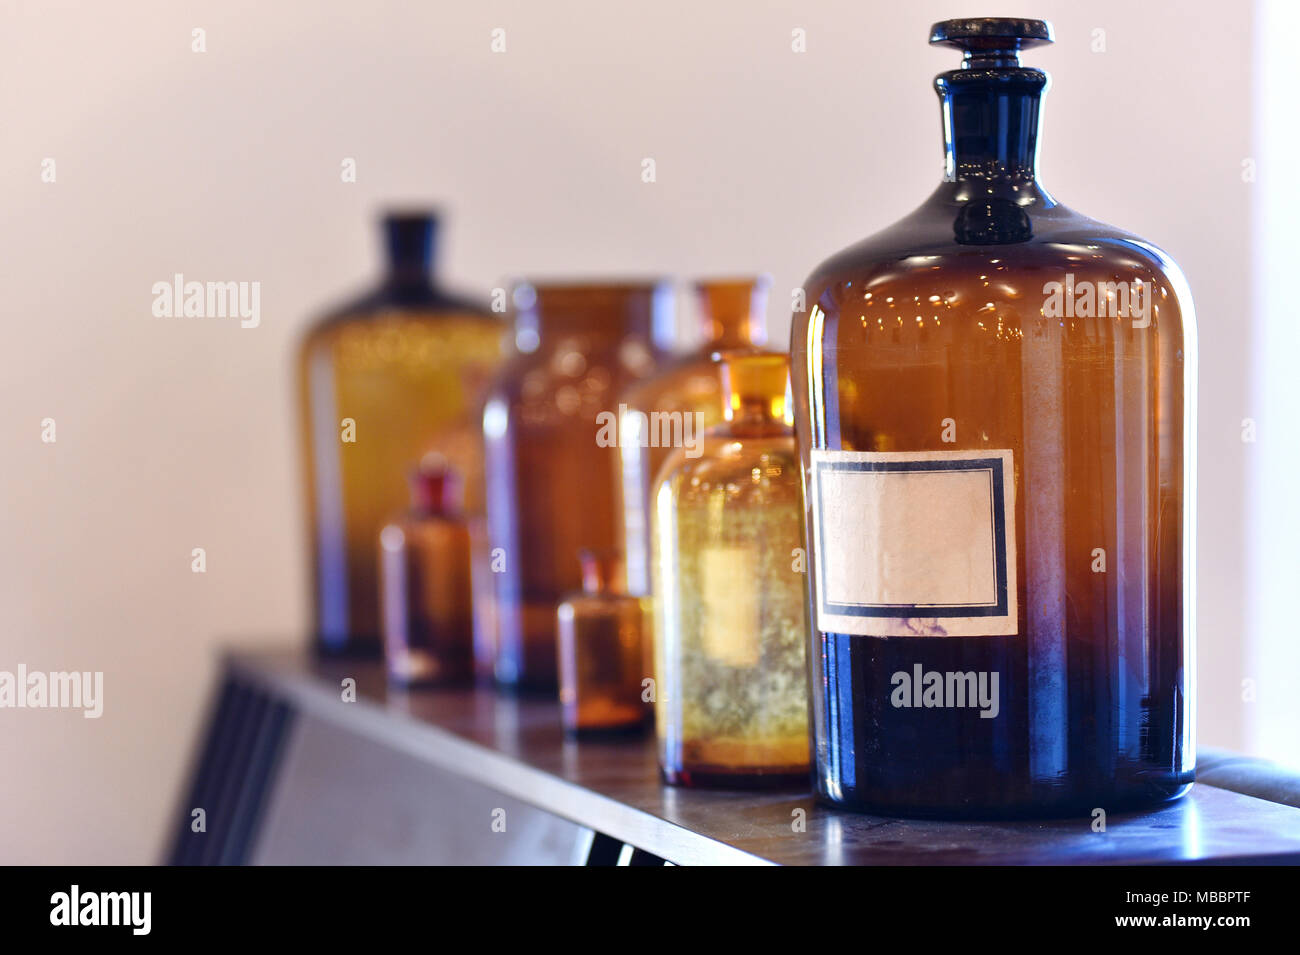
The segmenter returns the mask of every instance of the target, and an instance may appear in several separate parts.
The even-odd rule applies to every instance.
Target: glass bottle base
[[[318,635],[312,643],[313,652],[318,659],[326,661],[340,660],[345,661],[370,661],[383,659],[383,644],[381,636],[352,636],[343,641],[328,642],[322,637]]]
[[[649,725],[645,720],[637,723],[607,726],[566,727],[566,735],[571,739],[587,742],[620,741],[637,738],[645,735]]]
[[[390,686],[403,689],[450,689],[467,688],[474,685],[473,676],[459,667],[424,667],[416,669],[399,668],[395,669],[390,665],[387,671],[387,676]]]
[[[556,610],[560,601],[558,597],[553,601],[521,601],[513,603],[508,607],[498,603],[495,613],[499,632],[495,645],[493,665],[494,678],[498,688],[507,693],[529,696],[536,694],[554,695],[559,687],[557,660],[558,636],[556,626]]]
[[[783,789],[796,789],[807,792],[809,781],[809,770],[805,767],[788,767],[754,770],[740,770],[730,767],[700,765],[688,768],[673,768],[661,767],[661,774],[666,784],[690,788],[748,789],[778,790]]]
[[[1156,809],[1180,799],[1192,789],[1194,773],[1189,771],[1165,782],[1151,781],[1145,786],[1107,792],[1049,794],[997,803],[981,801],[956,802],[939,799],[920,801],[903,797],[845,792],[834,797],[819,785],[816,792],[818,802],[833,808],[880,816],[940,820],[991,820],[1073,818],[1091,817],[1098,808],[1110,814]]]

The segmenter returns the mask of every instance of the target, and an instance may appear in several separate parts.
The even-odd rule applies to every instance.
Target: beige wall
[[[211,676],[214,648],[232,638],[296,643],[307,616],[289,369],[292,343],[313,310],[361,284],[378,264],[369,217],[382,200],[439,199],[454,211],[445,270],[465,287],[487,289],[512,273],[769,272],[775,277],[774,338],[788,329],[787,294],[822,257],[900,216],[926,196],[940,174],[937,104],[929,80],[957,57],[924,45],[930,21],[989,9],[954,3],[665,3],[138,3],[121,5],[5,3],[0,35],[3,327],[0,373],[4,537],[0,543],[0,668],[105,670],[105,714],[98,722],[60,711],[0,711],[0,862],[146,862],[157,858]],[[1248,747],[1252,738],[1240,704],[1243,451],[1239,436],[1250,346],[1248,198],[1238,170],[1251,149],[1249,15],[1218,16],[1218,3],[1016,2],[994,12],[1053,18],[1060,42],[1029,57],[1056,77],[1045,120],[1044,181],[1068,204],[1161,242],[1184,266],[1196,295],[1202,330],[1201,731],[1205,742]],[[152,318],[150,286],[178,271],[195,278],[262,282],[262,327],[245,330],[228,321]],[[190,550],[207,548],[208,573],[190,573]],[[506,28],[507,53],[489,52],[491,28]],[[658,183],[640,182],[641,158],[657,160]],[[344,157],[358,160],[359,182],[339,181]],[[56,418],[57,444],[40,442],[40,421]],[[807,29],[808,53],[790,52],[793,28]],[[206,29],[207,53],[191,53],[192,28]],[[55,159],[57,182],[41,183],[42,159]],[[1091,52],[1093,27],[1106,30],[1106,53]]]

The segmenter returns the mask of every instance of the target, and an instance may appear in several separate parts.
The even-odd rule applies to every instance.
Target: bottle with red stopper
[[[380,602],[386,666],[391,681],[408,685],[444,685],[469,683],[473,675],[473,607],[471,577],[470,529],[462,508],[463,486],[459,475],[441,455],[428,454],[410,474],[411,509],[406,516],[384,527],[380,535]]]

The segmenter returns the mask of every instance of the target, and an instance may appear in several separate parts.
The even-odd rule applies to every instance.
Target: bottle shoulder
[[[708,352],[694,352],[670,360],[649,377],[632,382],[619,393],[619,401],[630,410],[643,412],[710,411],[720,402],[721,389],[718,365]]]
[[[836,307],[838,297],[852,288],[864,292],[894,284],[910,284],[927,273],[940,280],[998,273],[1032,273],[1050,282],[1050,276],[1086,273],[1091,277],[1161,281],[1184,299],[1187,284],[1174,259],[1155,244],[1132,233],[1084,215],[1052,200],[1029,202],[1022,207],[990,209],[993,201],[982,202],[962,193],[959,198],[947,182],[933,196],[903,219],[829,257],[814,270],[805,284],[808,306]]]
[[[1019,241],[998,244],[958,241],[954,221],[969,204],[954,202],[942,190],[909,217],[830,258],[815,270],[805,286],[807,307],[793,315],[791,354],[803,355],[816,340],[870,339],[876,345],[924,340],[953,343],[967,334],[959,329],[982,329],[1010,341],[1032,323],[1054,318],[1082,320],[1071,326],[1082,342],[1105,334],[1098,321],[1134,317],[1136,328],[1154,327],[1189,349],[1194,348],[1194,312],[1186,280],[1174,260],[1154,243],[1056,204],[1030,208],[1026,215],[1029,233]]]
[[[345,363],[349,367],[364,368],[403,364],[448,368],[463,367],[489,373],[505,360],[506,325],[498,320],[477,312],[431,311],[416,308],[396,307],[372,312],[341,312],[329,314],[303,330],[297,344],[297,352],[302,362],[324,361]]]
[[[590,593],[580,591],[568,594],[561,602],[561,606],[568,606],[575,616],[588,619],[601,618],[626,619],[638,620],[645,612],[646,608],[643,598],[610,591]]]
[[[512,408],[540,407],[556,404],[567,414],[594,409],[614,413],[617,409],[616,395],[645,381],[656,367],[656,353],[638,341],[606,336],[600,339],[575,335],[557,340],[554,344],[526,352],[510,347],[488,388],[488,399]]]
[[[408,549],[444,548],[451,546],[468,546],[469,536],[468,524],[463,515],[424,514],[409,512],[394,518],[381,529],[380,540],[385,549],[394,550],[404,546]]]
[[[699,445],[697,455],[691,455],[686,448],[675,448],[663,466],[656,484],[657,489],[667,485],[679,496],[725,489],[732,494],[771,493],[775,490],[799,492],[798,453],[793,432],[766,436],[734,436],[719,428],[710,431]]]
[[[432,323],[454,322],[471,326],[481,326],[486,334],[504,334],[507,324],[502,316],[491,311],[484,304],[469,297],[445,291],[435,286],[394,287],[384,282],[378,286],[344,300],[341,304],[330,306],[310,323],[304,334],[304,340],[318,340],[348,328],[363,328],[370,324],[393,319]]]

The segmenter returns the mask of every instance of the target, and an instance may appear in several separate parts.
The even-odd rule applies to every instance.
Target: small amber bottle
[[[403,519],[385,526],[380,534],[381,606],[386,665],[391,681],[410,685],[443,685],[469,683],[473,674],[473,611],[469,525],[462,511],[462,486],[458,475],[441,455],[429,454],[411,475],[412,510]]]
[[[643,699],[643,682],[649,676],[645,671],[643,645],[646,628],[644,601],[616,590],[622,572],[621,563],[614,554],[580,551],[583,591],[567,597],[557,608],[558,664],[563,721],[567,732],[578,734],[642,730],[648,722],[650,707]]]
[[[809,778],[809,750],[805,659],[806,625],[802,553],[800,472],[787,401],[788,362],[785,355],[769,353],[723,355],[722,380],[726,421],[706,433],[700,457],[692,458],[678,448],[665,464],[655,487],[652,554],[655,619],[656,721],[662,772],[670,784],[750,787],[796,783]]]

